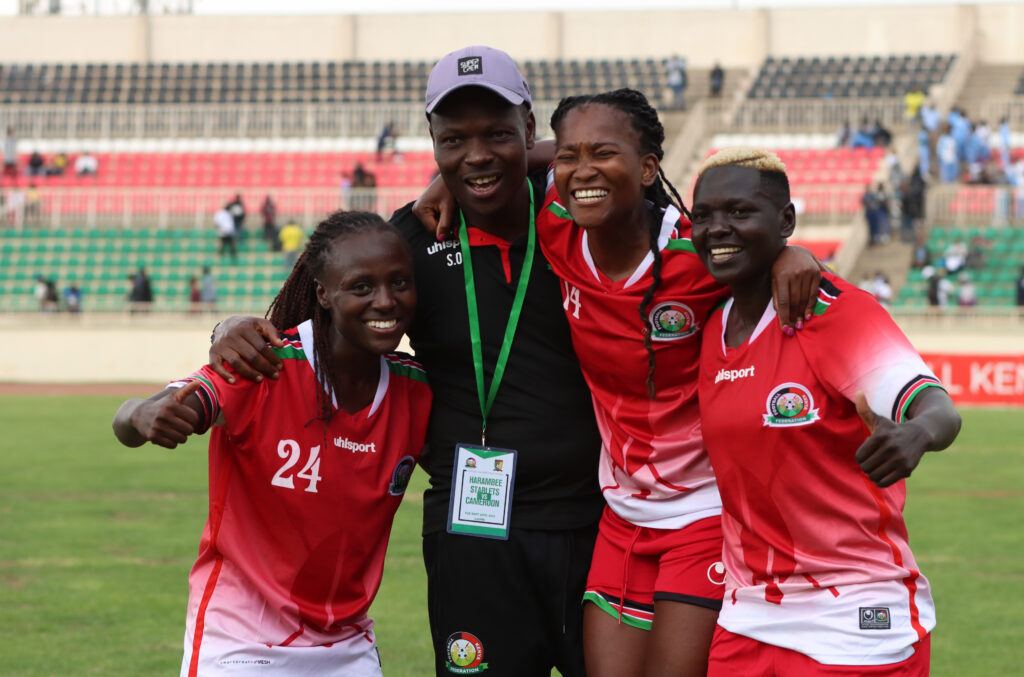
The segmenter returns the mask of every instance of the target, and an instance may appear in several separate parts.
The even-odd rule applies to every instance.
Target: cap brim
[[[513,105],[517,106],[523,104],[526,100],[524,97],[508,89],[498,85],[484,82],[467,82],[454,85],[444,90],[427,103],[425,111],[429,115],[438,106],[443,99],[453,92],[459,89],[472,86],[486,88],[496,93]]]

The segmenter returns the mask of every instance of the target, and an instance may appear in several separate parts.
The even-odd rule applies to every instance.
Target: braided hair
[[[661,165],[664,154],[665,131],[656,111],[641,92],[627,87],[592,95],[575,96],[563,98],[552,115],[550,124],[556,135],[563,120],[571,110],[592,104],[600,104],[614,108],[626,114],[639,138],[639,149],[643,155],[653,154],[659,162],[657,179],[645,190],[645,198],[660,210],[672,205],[689,219],[689,214],[678,191],[667,178]],[[660,231],[660,219],[652,218],[649,225],[649,246],[653,255],[652,280],[637,308],[644,327],[644,344],[648,357],[647,391],[652,400],[655,396],[654,378],[656,359],[652,344],[652,330],[648,307],[662,281],[661,276],[662,258],[658,242]]]
[[[321,306],[317,298],[317,281],[322,275],[334,243],[353,234],[370,230],[392,231],[404,242],[392,225],[386,222],[378,214],[356,211],[336,211],[318,224],[296,262],[293,270],[268,308],[266,316],[274,327],[282,331],[296,326],[306,320],[312,320],[313,350],[316,380],[326,388],[319,388],[317,394],[318,418],[327,422],[334,412],[331,394],[338,393],[334,370],[329,368],[329,333],[331,326],[330,311]]]

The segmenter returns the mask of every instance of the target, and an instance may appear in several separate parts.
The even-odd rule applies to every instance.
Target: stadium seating
[[[433,62],[349,62],[248,63],[178,63],[0,64],[0,104],[264,104],[420,101]],[[620,59],[616,60],[543,60],[522,62],[523,73],[532,85],[535,100],[559,100],[562,96],[629,86],[645,91],[653,98],[660,98],[664,85],[664,66],[660,59]]]
[[[143,187],[223,187],[244,189],[258,187],[277,188],[338,186],[343,172],[350,174],[356,163],[362,163],[367,170],[375,174],[378,186],[425,186],[436,172],[436,165],[431,152],[404,153],[399,161],[377,161],[374,152],[296,152],[204,152],[94,153],[100,169],[96,176],[77,177],[72,169],[76,155],[69,155],[70,167],[63,175],[32,178],[41,187],[97,187],[120,188]],[[20,164],[27,167],[28,155],[21,155]]]
[[[930,231],[927,246],[932,255],[933,263],[937,263],[951,241],[958,239],[981,248],[984,260],[982,267],[966,271],[977,289],[978,306],[1012,306],[1016,304],[1015,287],[1024,265],[1024,229],[994,226],[961,228],[937,226]],[[928,283],[920,269],[912,269],[897,299],[897,305],[914,307],[927,305],[927,291]],[[958,275],[952,275],[951,280],[956,283]]]
[[[913,87],[919,87],[923,90],[943,80],[954,60],[955,55],[894,55],[869,57],[834,56],[824,57],[767,57],[762,66],[747,96],[752,99],[831,98],[900,97]]]
[[[56,282],[58,292],[73,282],[81,289],[83,311],[127,309],[128,277],[144,265],[153,283],[155,310],[182,310],[188,308],[189,277],[200,275],[203,266],[210,266],[217,280],[218,309],[263,313],[287,276],[282,264],[282,255],[270,251],[264,242],[253,236],[243,245],[237,263],[222,263],[218,253],[219,242],[212,230],[95,228],[97,229],[21,230],[0,229],[0,312],[35,310],[39,304],[33,294],[36,276],[41,275]]]
[[[871,182],[883,159],[884,148],[862,148],[834,147],[834,135],[765,135],[719,134],[714,137],[709,155],[719,148],[734,146],[753,146],[773,150],[785,164],[794,201],[802,204],[803,213],[808,215],[832,213],[855,214],[862,209],[860,199],[865,185]]]

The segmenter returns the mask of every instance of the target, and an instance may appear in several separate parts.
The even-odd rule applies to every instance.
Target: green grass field
[[[206,511],[206,441],[200,438],[173,452],[152,446],[129,450],[116,444],[108,425],[120,397],[0,396],[0,618],[0,673],[6,676],[175,675],[180,663],[188,570],[194,558]],[[933,675],[946,676],[1019,674],[1024,631],[1024,532],[1017,521],[1024,512],[1024,415],[1019,411],[967,410],[962,435],[950,451],[929,456],[910,482],[907,512],[912,543],[920,565],[933,584],[940,621],[933,638]],[[373,609],[385,674],[391,677],[431,674],[419,532],[423,478],[419,473],[398,515],[390,547],[383,586]]]

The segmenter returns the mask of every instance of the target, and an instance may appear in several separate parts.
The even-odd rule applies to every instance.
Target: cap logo
[[[464,57],[458,60],[458,71],[460,76],[482,74],[482,61],[481,57]]]

